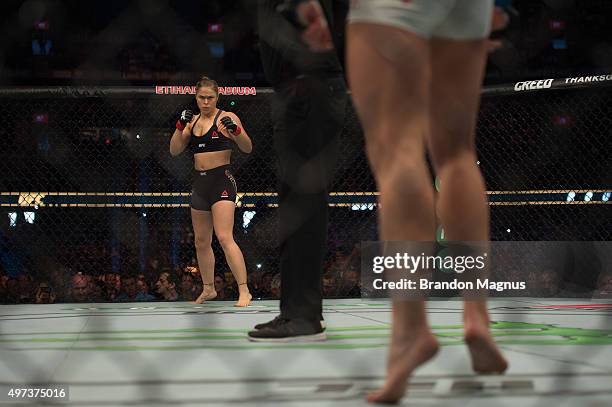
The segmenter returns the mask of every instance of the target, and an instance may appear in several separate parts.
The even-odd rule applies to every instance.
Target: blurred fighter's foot
[[[465,341],[468,347],[471,357],[473,370],[478,373],[483,374],[501,374],[505,372],[508,367],[508,363],[499,350],[490,333],[488,317],[480,315],[470,314],[466,315],[464,325],[464,329]]]
[[[192,303],[197,304],[202,304],[203,302],[211,300],[217,297],[217,293],[214,288],[214,284],[204,284],[204,287],[202,292],[198,298]]]
[[[405,393],[407,385],[407,380],[415,369],[433,357],[437,352],[439,348],[438,342],[427,326],[417,329],[421,332],[411,332],[406,335],[402,334],[393,334],[388,357],[387,372],[387,377],[384,386],[380,389],[372,392],[367,395],[367,400],[372,403],[395,404],[402,398]]]

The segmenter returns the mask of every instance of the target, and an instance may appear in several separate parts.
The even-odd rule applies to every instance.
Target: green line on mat
[[[220,343],[146,346],[140,345],[101,345],[70,348],[75,349],[123,350],[138,349],[144,350],[151,349],[165,350],[182,349],[267,349],[262,344],[248,343],[245,336],[247,329],[191,328],[187,329],[101,331],[75,332],[3,334],[0,343],[14,344],[25,343],[59,343],[106,342],[170,342],[203,341],[245,341],[245,343],[220,344]],[[533,324],[522,322],[510,322],[503,321],[491,323],[492,332],[498,343],[512,345],[612,345],[612,330],[587,329],[555,326],[548,324]],[[389,327],[385,325],[332,327],[327,328],[329,342],[312,344],[277,344],[283,347],[303,347],[315,349],[352,349],[369,348],[375,345],[371,343],[338,343],[338,341],[354,341],[385,338],[389,338]],[[461,325],[441,325],[432,327],[436,336],[443,340],[443,345],[463,344]],[[74,335],[65,337],[40,337],[44,335]],[[118,334],[146,334],[138,336],[111,336]],[[148,334],[172,334],[189,334],[187,335],[145,335]],[[53,349],[63,349],[61,346]],[[46,348],[30,348],[34,349],[48,349]]]

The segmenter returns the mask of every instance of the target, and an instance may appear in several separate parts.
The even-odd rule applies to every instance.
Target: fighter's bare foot
[[[470,301],[466,300],[464,306],[464,329],[465,341],[471,354],[472,367],[475,372],[483,374],[503,374],[508,367],[508,363],[501,353],[492,337],[489,329],[490,321],[486,304],[484,301]]]
[[[238,301],[237,301],[234,306],[237,307],[248,307],[250,304],[252,297],[253,296],[249,293],[244,294],[240,293]]]
[[[465,329],[465,341],[470,352],[472,363],[472,367],[474,371],[480,374],[501,374],[505,372],[508,367],[508,363],[499,350],[490,333],[487,325],[483,324],[466,324]]]
[[[407,380],[415,369],[433,357],[437,352],[439,348],[438,341],[428,329],[405,339],[393,339],[390,347],[387,368],[387,377],[384,385],[382,388],[372,392],[367,395],[367,400],[372,403],[395,404],[402,398],[405,393],[407,385]]]
[[[239,284],[239,298],[237,302],[236,302],[234,306],[237,307],[248,307],[251,301],[252,297],[252,296],[249,291],[247,286],[244,282],[243,284]]]
[[[205,284],[202,292],[198,298],[192,303],[197,304],[201,304],[206,301],[212,300],[212,299],[216,298],[217,294],[212,284]]]

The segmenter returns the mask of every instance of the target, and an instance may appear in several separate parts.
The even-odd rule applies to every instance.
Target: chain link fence
[[[3,280],[2,302],[37,302],[46,283],[57,301],[114,301],[119,297],[121,276],[137,274],[140,290],[151,292],[161,272],[168,271],[173,275],[182,299],[188,300],[199,293],[193,237],[188,206],[193,157],[186,152],[176,158],[169,155],[168,145],[178,113],[186,107],[196,108],[192,95],[158,95],[153,88],[55,88],[51,89],[4,89],[0,91],[0,264]],[[612,228],[609,201],[612,186],[610,158],[612,154],[612,92],[603,85],[565,89],[551,89],[521,93],[506,87],[485,90],[476,134],[479,162],[485,177],[491,208],[492,240],[610,240]],[[234,235],[244,253],[255,297],[272,298],[278,294],[278,250],[276,242],[276,174],[268,89],[258,89],[255,96],[222,95],[219,107],[237,113],[255,144],[252,154],[233,153],[233,171],[238,184],[239,196]],[[364,154],[362,131],[353,108],[348,106],[336,176],[332,186],[327,271],[323,283],[326,297],[359,296],[359,241],[376,240],[376,188]],[[235,296],[231,275],[218,242],[213,241],[219,285],[225,299]],[[86,293],[80,296],[73,293],[81,275],[87,281]],[[187,273],[197,278],[184,278]]]

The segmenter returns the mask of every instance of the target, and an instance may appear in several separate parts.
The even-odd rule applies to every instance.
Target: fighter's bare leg
[[[212,209],[214,228],[215,233],[225,254],[227,262],[231,270],[238,285],[239,293],[239,298],[235,305],[238,307],[247,307],[250,303],[252,296],[249,291],[247,283],[247,275],[245,263],[243,255],[239,247],[234,240],[233,236],[234,214],[235,206],[234,202],[228,201],[220,201],[213,204]]]
[[[476,163],[475,133],[476,119],[480,98],[480,92],[486,59],[486,40],[459,41],[435,38],[430,41],[432,77],[431,86],[431,129],[429,145],[435,169],[441,185],[438,205],[439,213],[448,241],[472,241],[485,242],[489,240],[489,208],[486,201],[484,180]],[[471,354],[473,370],[483,373],[500,373],[506,370],[507,363],[489,333],[489,319],[486,300],[486,292],[482,292],[476,299],[465,301],[464,311],[465,338]]]
[[[381,241],[433,241],[435,226],[433,190],[425,159],[425,142],[429,128],[429,46],[427,40],[405,31],[381,25],[365,23],[352,23],[348,29],[347,66],[354,102],[365,131],[367,154],[380,192],[379,227]],[[407,380],[416,368],[434,356],[438,349],[438,344],[427,323],[424,300],[405,301],[394,299],[393,304],[393,316],[392,333],[387,365],[387,377],[383,388],[370,394],[368,400],[374,402],[396,403],[404,394]]]
[[[210,211],[197,210],[192,208],[191,213],[194,232],[196,251],[199,268],[203,283],[203,291],[194,302],[199,305],[205,301],[214,299],[217,295],[214,286],[214,273],[215,257],[211,246],[213,227],[212,215]]]

